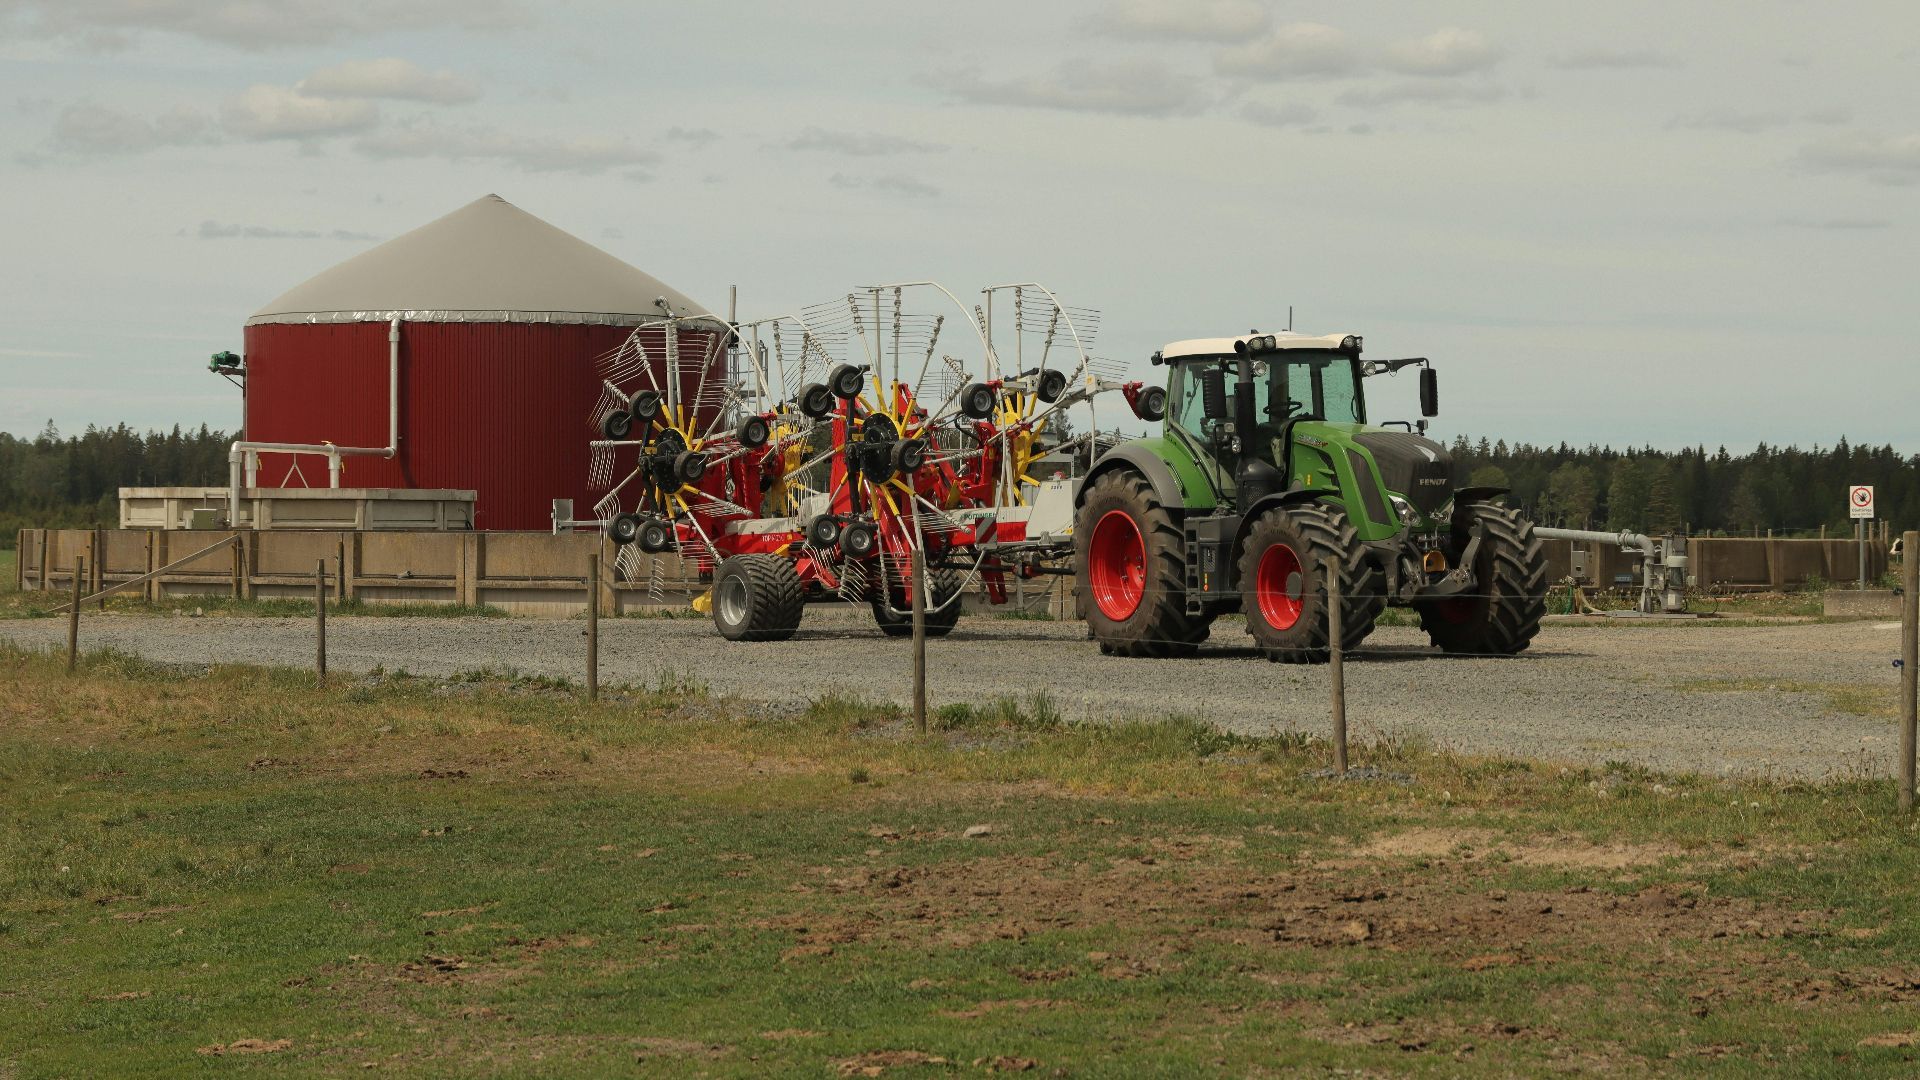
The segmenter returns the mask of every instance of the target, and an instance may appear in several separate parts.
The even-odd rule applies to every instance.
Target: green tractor
[[[1162,434],[1118,445],[1097,459],[1080,489],[1075,516],[1075,573],[1091,635],[1108,654],[1157,658],[1192,654],[1218,615],[1242,611],[1257,646],[1275,662],[1320,663],[1330,656],[1329,566],[1338,578],[1343,649],[1365,639],[1386,605],[1411,606],[1434,645],[1451,654],[1513,655],[1527,648],[1545,614],[1546,565],[1532,522],[1495,501],[1504,488],[1453,487],[1451,458],[1441,445],[1424,437],[1427,421],[1401,422],[1405,431],[1368,424],[1364,379],[1419,366],[1421,413],[1432,418],[1438,409],[1437,374],[1425,358],[1362,361],[1360,337],[1255,334],[1185,341],[1167,346],[1151,360],[1170,369],[1166,387],[1130,393],[1137,414],[1164,422]]]

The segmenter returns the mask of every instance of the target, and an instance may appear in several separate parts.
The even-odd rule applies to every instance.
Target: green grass
[[[1700,679],[1681,682],[1676,688],[1684,692],[1713,693],[1743,692],[1748,693],[1791,693],[1823,696],[1828,710],[1859,716],[1892,720],[1898,716],[1897,694],[1893,686],[1756,678],[1742,679]]]
[[[1094,726],[1039,696],[946,705],[923,740],[897,708],[839,696],[785,712],[721,699],[681,677],[607,690],[593,707],[564,682],[481,673],[435,681],[385,671],[314,689],[308,672],[235,666],[179,671],[115,653],[90,654],[72,678],[54,657],[0,645],[0,1077],[197,1074],[210,1070],[447,1075],[908,1075],[1025,1067],[1040,1075],[1181,1075],[1343,1070],[1372,1075],[1700,1074],[1911,1075],[1915,1049],[1883,1044],[1913,1031],[1920,847],[1883,781],[1781,784],[1454,756],[1403,743],[1356,748],[1356,762],[1412,775],[1407,783],[1312,780],[1327,748],[1312,738],[1247,739],[1178,717]]]
[[[0,550],[0,593],[16,591],[16,583],[15,578],[18,562],[18,551],[10,550]]]

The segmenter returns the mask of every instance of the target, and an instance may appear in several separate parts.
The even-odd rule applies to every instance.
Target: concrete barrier
[[[364,602],[488,605],[519,614],[565,618],[585,611],[587,555],[601,552],[600,611],[607,616],[653,608],[681,608],[706,588],[694,563],[671,555],[643,556],[633,580],[620,580],[614,570],[613,547],[600,536],[586,533],[311,530],[242,532],[242,544],[162,576],[145,587],[149,598],[204,595],[304,598],[310,596],[315,563],[324,560],[332,579],[344,544],[347,596]],[[19,530],[16,579],[22,589],[68,590],[75,555],[88,558],[88,590],[144,574],[231,534],[223,531],[147,530],[25,530]],[[1846,582],[1855,576],[1857,549],[1853,541],[1717,538],[1689,541],[1693,575],[1699,588],[1781,589],[1800,587],[1810,577]],[[1076,608],[1071,578],[1051,575],[1009,584],[1009,606],[991,610],[1071,618]],[[1611,588],[1622,574],[1638,578],[1638,555],[1605,545],[1589,546],[1589,584]],[[1558,582],[1568,575],[1574,542],[1546,541],[1550,580]],[[1877,579],[1888,567],[1884,546],[1870,547],[1869,576]]]
[[[1898,620],[1902,617],[1901,595],[1890,589],[1829,589],[1823,595],[1823,614],[1828,617]]]

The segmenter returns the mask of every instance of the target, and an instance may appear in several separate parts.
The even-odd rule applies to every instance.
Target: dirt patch
[[[1371,840],[1355,849],[1340,864],[1351,866],[1365,860],[1403,859],[1420,860],[1455,858],[1467,861],[1494,857],[1520,865],[1575,869],[1616,870],[1655,865],[1688,855],[1686,850],[1671,844],[1592,843],[1578,837],[1531,837],[1519,842],[1488,829],[1422,826]]]
[[[875,1077],[884,1075],[890,1071],[920,1066],[944,1067],[952,1064],[949,1059],[912,1050],[883,1050],[867,1052],[835,1063],[839,1075],[849,1077]]]
[[[960,947],[1054,931],[1114,931],[1115,943],[1184,938],[1231,942],[1255,960],[1265,951],[1419,950],[1471,973],[1603,958],[1640,968],[1664,962],[1646,946],[1692,944],[1718,951],[1703,955],[1699,985],[1715,985],[1710,973],[1726,962],[1725,992],[1791,1002],[1822,996],[1854,1000],[1920,1000],[1920,978],[1903,971],[1813,972],[1795,958],[1763,955],[1747,943],[1781,938],[1837,936],[1825,911],[1784,911],[1683,881],[1616,893],[1582,886],[1553,891],[1488,889],[1488,875],[1477,862],[1402,868],[1371,862],[1372,874],[1315,863],[1294,872],[1260,873],[1202,861],[1155,864],[1135,858],[1067,864],[1041,857],[1008,856],[914,866],[814,869],[820,891],[858,898],[858,904],[840,913],[765,919],[753,925],[794,935],[788,961],[821,956],[850,943],[881,942],[918,947]],[[1155,948],[1152,955],[1129,955],[1118,948],[1088,953],[1088,974],[1115,980],[1142,978],[1179,969],[1178,948]],[[1022,981],[1045,982],[1075,975],[1071,968],[1022,975]],[[984,1003],[948,1016],[974,1015],[1009,1004]]]
[[[219,1056],[275,1053],[290,1049],[294,1045],[291,1039],[264,1040],[244,1038],[225,1044],[214,1044],[196,1048],[196,1052],[205,1056]]]
[[[141,922],[160,918],[191,909],[191,905],[172,905],[142,911],[114,913],[111,917],[115,921]]]

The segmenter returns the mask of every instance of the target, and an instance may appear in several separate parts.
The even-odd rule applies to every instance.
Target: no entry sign
[[[1869,485],[1854,485],[1849,487],[1848,498],[1850,518],[1859,519],[1871,519],[1875,517],[1874,506],[1874,488]]]

